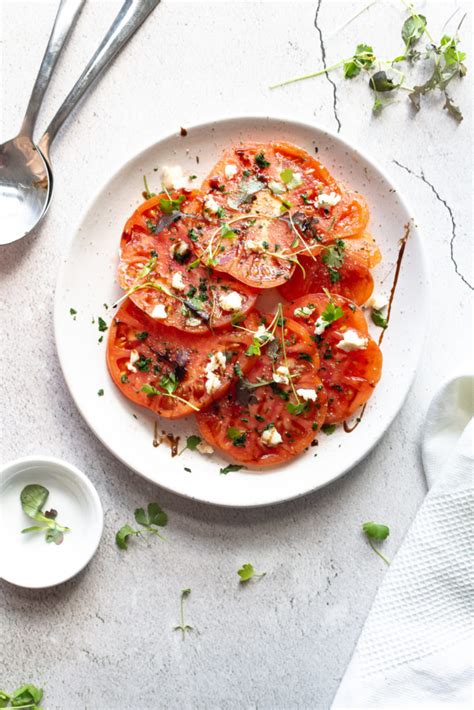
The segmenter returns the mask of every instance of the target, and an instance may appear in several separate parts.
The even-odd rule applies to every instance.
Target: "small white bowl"
[[[98,494],[91,482],[82,472],[72,465],[59,459],[43,456],[31,456],[12,461],[0,467],[0,539],[2,543],[2,553],[0,557],[0,577],[11,583],[22,587],[39,589],[58,585],[73,577],[84,568],[93,556],[98,546],[103,531],[103,510]],[[53,508],[58,511],[57,521],[71,530],[65,533],[62,544],[46,543],[43,532],[21,533],[22,529],[35,524],[23,511],[20,500],[20,493],[25,486],[33,483],[41,484],[50,491],[45,506],[46,510]]]

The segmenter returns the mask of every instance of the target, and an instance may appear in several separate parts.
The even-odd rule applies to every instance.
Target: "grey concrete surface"
[[[2,460],[40,452],[66,458],[84,471],[96,485],[105,509],[105,531],[98,553],[84,573],[59,588],[38,592],[22,590],[0,581],[0,686],[9,689],[28,681],[44,687],[46,710],[140,710],[144,708],[328,709],[385,570],[358,532],[361,521],[372,517],[391,525],[386,554],[393,557],[424,495],[425,487],[418,445],[429,400],[441,382],[467,367],[470,356],[469,324],[472,277],[471,96],[467,80],[452,89],[467,117],[457,126],[433,100],[414,118],[407,101],[400,100],[377,119],[370,115],[371,99],[365,81],[346,82],[339,73],[271,92],[268,84],[320,66],[323,49],[328,66],[364,40],[386,57],[399,50],[403,5],[395,1],[375,3],[344,29],[339,27],[367,4],[356,2],[177,2],[164,0],[103,80],[78,109],[53,149],[56,184],[54,202],[47,219],[31,238],[0,250]],[[411,202],[426,245],[433,285],[430,331],[419,371],[406,403],[384,438],[367,459],[334,485],[298,501],[271,508],[243,512],[218,509],[183,500],[148,484],[114,459],[86,427],[68,394],[55,353],[52,313],[57,270],[84,205],[124,160],[160,135],[214,115],[253,113],[283,114],[324,125],[365,147],[399,183]],[[55,2],[2,2],[0,7],[2,140],[18,129],[55,12]],[[39,124],[42,128],[92,53],[120,3],[89,1],[55,75]],[[136,507],[156,498],[169,513],[168,540],[135,545],[125,554],[115,548],[114,533]],[[420,3],[436,35],[462,2]],[[185,613],[195,630],[184,642],[172,627],[179,622],[179,589],[192,587]],[[248,560],[268,575],[248,588],[239,587],[236,569]],[[409,317],[417,318],[416,298]]]

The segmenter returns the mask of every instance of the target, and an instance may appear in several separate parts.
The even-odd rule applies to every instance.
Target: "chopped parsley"
[[[259,168],[263,169],[268,167],[270,166],[270,162],[266,159],[263,151],[260,152],[255,155],[255,162]]]

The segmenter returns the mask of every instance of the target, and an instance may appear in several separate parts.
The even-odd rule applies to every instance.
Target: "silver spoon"
[[[37,117],[53,71],[62,50],[65,45],[76,20],[86,0],[61,0],[49,41],[38,72],[19,135],[0,146],[0,245],[14,241],[29,232],[37,222],[37,215],[42,213],[44,198],[43,192],[48,189],[49,180],[44,178],[47,168],[42,157],[33,142],[33,133]]]
[[[87,90],[125,45],[161,0],[126,0],[96,52],[51,121],[40,141],[32,153],[25,155],[23,151],[16,150],[8,153],[9,161],[6,173],[2,161],[2,151],[0,146],[0,244],[7,244],[24,237],[38,224],[45,214],[51,201],[54,181],[49,153],[50,147],[60,128]],[[10,206],[15,200],[16,204],[14,211]],[[17,178],[16,183],[11,177]]]

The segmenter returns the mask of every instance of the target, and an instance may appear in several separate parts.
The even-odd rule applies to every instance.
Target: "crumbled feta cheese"
[[[238,170],[237,166],[233,164],[227,164],[225,167],[224,171],[225,175],[226,178],[231,179],[237,174]]]
[[[254,335],[255,339],[259,341],[260,344],[264,344],[271,341],[275,338],[272,333],[266,329],[264,325],[260,325]]]
[[[267,246],[264,245],[266,244],[265,240],[259,241],[254,240],[250,239],[251,240],[245,240],[244,245],[247,250],[252,252],[259,253],[266,251]]]
[[[220,207],[220,206],[211,194],[205,197],[204,203],[205,209],[209,212],[213,214],[217,213]]]
[[[153,309],[151,313],[151,317],[155,319],[166,319],[167,317],[166,307],[162,304],[157,304]]]
[[[219,300],[220,307],[225,311],[239,311],[242,306],[242,295],[235,291],[232,291],[227,293],[221,294]]]
[[[268,184],[269,189],[275,194],[282,194],[286,191],[286,187],[283,184],[276,181],[270,181]]]
[[[190,326],[191,327],[196,327],[201,325],[201,321],[199,318],[191,317],[186,320],[186,325]]]
[[[181,166],[163,166],[161,174],[161,180],[163,187],[169,190],[178,190],[185,187],[188,181],[188,180],[183,174]]]
[[[368,342],[368,337],[361,337],[357,331],[353,329],[349,329],[344,332],[343,338],[339,342],[336,347],[341,350],[345,352],[351,352],[357,350],[366,349]]]
[[[289,369],[285,366],[279,366],[273,374],[273,381],[277,383],[284,384],[289,384]]]
[[[181,272],[175,272],[173,275],[171,284],[174,289],[179,291],[183,291],[186,289],[186,285],[183,281],[182,274]]]
[[[315,328],[314,331],[316,335],[321,335],[330,324],[330,322],[320,317],[316,320],[315,324]]]
[[[225,372],[227,362],[224,354],[220,351],[216,352],[210,358],[205,368],[206,373],[220,371]]]
[[[261,442],[265,445],[269,447],[273,447],[278,445],[278,444],[282,443],[283,439],[277,429],[273,425],[263,431],[260,438]]]
[[[308,304],[308,305],[297,308],[294,311],[294,315],[297,317],[308,318],[313,313],[316,308],[316,307],[310,304]]]
[[[207,454],[209,455],[214,453],[214,448],[205,442],[201,441],[198,445],[197,443],[196,449],[202,454]]]
[[[320,193],[317,197],[315,201],[316,207],[321,207],[325,208],[335,206],[341,200],[341,196],[335,192],[331,191],[333,192],[327,193]]]
[[[317,393],[315,389],[306,389],[302,388],[296,390],[297,395],[303,399],[305,401],[316,401],[317,397]]]
[[[213,372],[208,372],[205,384],[205,387],[208,394],[212,394],[220,388],[221,384],[221,379]]]
[[[221,380],[216,373],[225,374],[226,366],[226,359],[224,354],[220,351],[219,351],[211,356],[208,363],[205,367],[206,379],[205,387],[208,394],[213,394],[222,385]]]
[[[382,293],[377,293],[372,295],[365,305],[373,309],[377,310],[381,310],[388,305],[388,299],[386,295]]]
[[[130,372],[137,372],[137,368],[134,365],[140,358],[138,351],[134,349],[130,353],[130,358],[128,363],[126,364],[127,368]]]
[[[179,257],[183,257],[187,255],[190,250],[188,243],[183,240],[179,240],[171,245],[169,252],[172,258]]]

